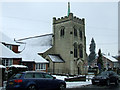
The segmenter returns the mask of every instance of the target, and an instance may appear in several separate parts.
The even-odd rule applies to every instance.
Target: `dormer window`
[[[6,47],[10,49],[11,51],[12,49],[12,45],[6,45]]]

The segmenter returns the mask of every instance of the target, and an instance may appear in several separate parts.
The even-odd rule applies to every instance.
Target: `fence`
[[[85,71],[79,71],[81,70],[77,71],[79,70],[73,70],[61,69],[48,69],[47,71],[52,74],[67,75],[84,75],[88,73],[82,73]]]

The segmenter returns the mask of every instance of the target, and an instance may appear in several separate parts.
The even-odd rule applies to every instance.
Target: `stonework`
[[[85,22],[84,18],[80,19],[76,17],[73,16],[73,13],[70,13],[69,16],[67,16],[60,18],[56,19],[54,16],[53,21],[53,36],[52,40],[53,43],[52,48],[43,54],[43,57],[47,59],[50,63],[49,68],[48,66],[48,71],[56,73],[62,73],[76,75],[81,74],[85,74],[87,73],[87,69],[86,50],[86,45],[85,28]],[[48,56],[49,54],[53,54],[58,55],[65,61],[63,63],[53,62],[52,61]]]

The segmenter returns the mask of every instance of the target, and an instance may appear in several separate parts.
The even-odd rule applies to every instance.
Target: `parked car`
[[[109,84],[113,83],[117,85],[119,84],[119,77],[115,72],[111,71],[105,71],[100,74],[92,78],[92,83],[93,85],[98,84],[111,85]]]
[[[8,81],[7,83],[6,90],[22,89],[23,90],[64,90],[66,88],[66,84],[65,81],[57,79],[51,75],[47,73],[43,72],[29,71],[25,71],[27,72],[22,72],[12,76]]]

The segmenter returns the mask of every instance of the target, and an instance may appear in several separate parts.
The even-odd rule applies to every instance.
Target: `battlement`
[[[53,17],[53,24],[55,24],[68,21],[72,20],[73,21],[84,25],[85,23],[85,22],[84,18],[81,19],[75,16],[73,16],[73,13],[70,13],[69,16],[67,16],[56,19],[56,17]]]

